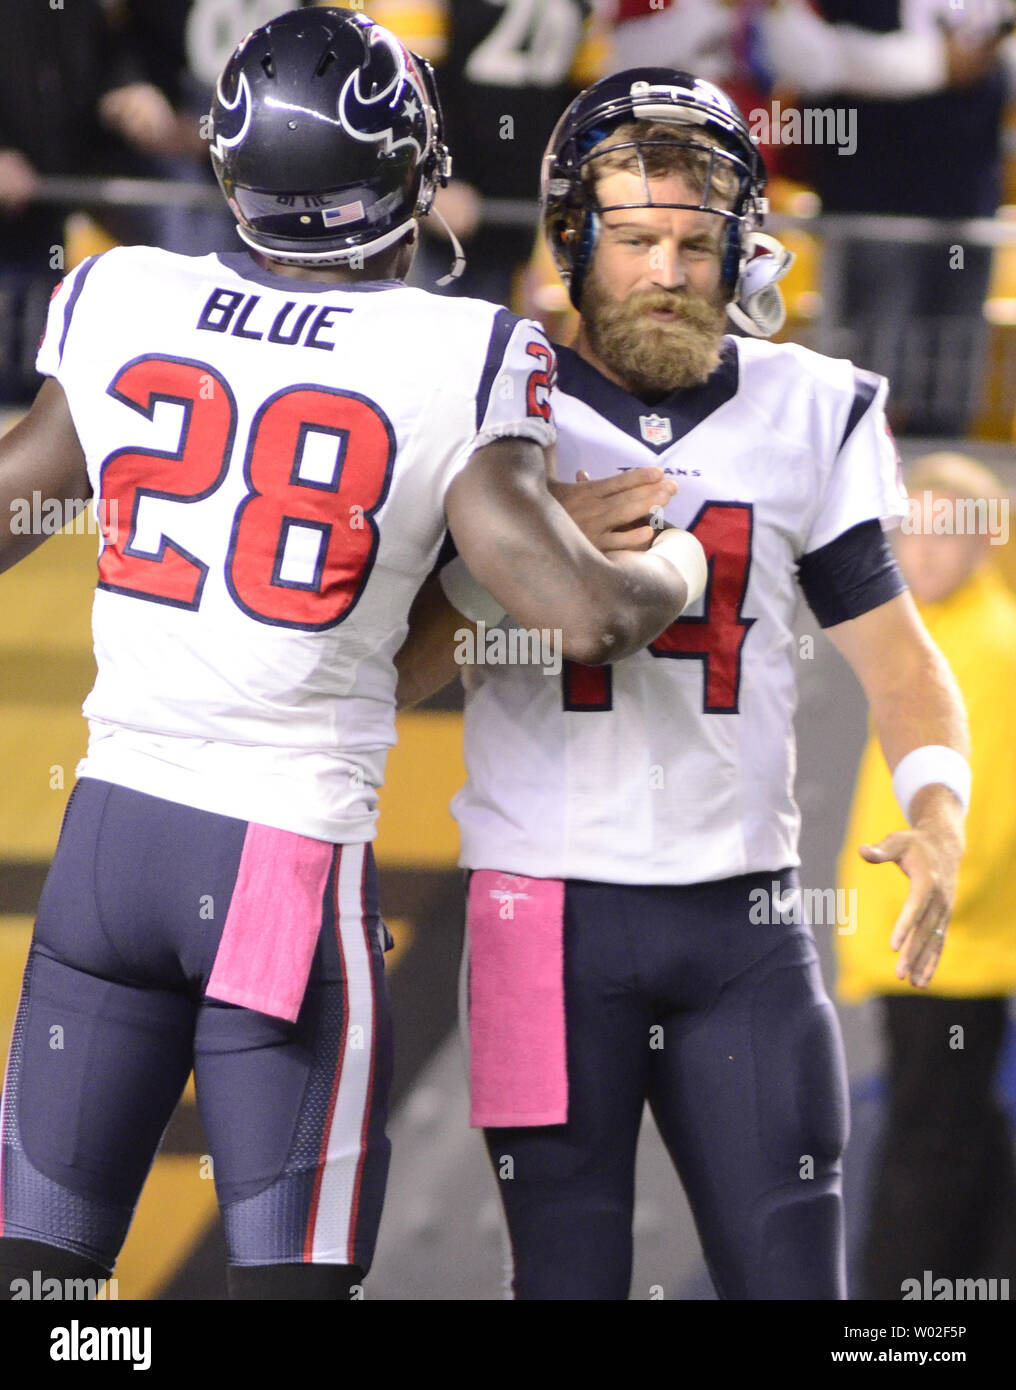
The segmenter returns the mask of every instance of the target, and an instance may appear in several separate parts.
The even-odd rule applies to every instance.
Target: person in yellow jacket
[[[925,1278],[1009,1278],[1016,1291],[1016,1169],[1007,1118],[994,1097],[994,1081],[1006,1031],[1008,995],[1016,989],[1016,600],[994,560],[1005,546],[1012,517],[1011,502],[993,473],[966,456],[940,453],[921,458],[906,479],[912,507],[898,538],[897,558],[930,633],[950,664],[967,703],[972,745],[972,789],[955,904],[942,956],[930,985],[920,990],[897,978],[888,940],[906,897],[907,881],[863,857],[898,815],[889,771],[874,737],[864,749],[838,872],[839,885],[855,908],[855,930],[838,938],[838,995],[849,1004],[878,996],[886,1055],[887,1100],[885,1134],[874,1180],[863,1258],[864,1297],[898,1300]]]

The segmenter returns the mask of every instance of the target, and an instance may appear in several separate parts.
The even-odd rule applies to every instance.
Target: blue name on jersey
[[[277,313],[267,332],[249,327],[248,323],[261,301],[261,295],[216,288],[205,303],[196,326],[198,330],[229,334],[237,338],[271,342],[288,346],[298,345],[332,351],[336,344],[319,336],[332,325],[336,316],[341,313],[351,313],[353,309],[333,305],[319,306],[307,303],[287,327],[287,319],[297,307],[296,301],[287,301]]]

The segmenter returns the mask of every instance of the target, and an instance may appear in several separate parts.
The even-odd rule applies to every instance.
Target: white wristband
[[[505,616],[505,611],[489,593],[472,575],[461,556],[456,556],[439,571],[439,580],[446,597],[455,609],[471,622],[484,622],[488,628],[497,627]]]
[[[954,749],[941,745],[926,745],[915,749],[904,756],[897,765],[892,776],[893,790],[904,817],[910,824],[910,808],[915,795],[925,786],[935,784],[944,785],[959,798],[965,814],[969,806],[971,783],[971,769],[966,759]]]
[[[701,596],[708,580],[708,564],[702,545],[695,536],[688,532],[675,527],[669,527],[653,540],[651,549],[662,554],[678,571],[685,580],[688,592],[685,608]]]

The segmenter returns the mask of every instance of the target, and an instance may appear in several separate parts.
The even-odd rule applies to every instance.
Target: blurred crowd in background
[[[347,5],[388,26],[437,68],[455,171],[437,206],[466,249],[468,268],[445,292],[482,296],[542,320],[554,338],[569,340],[573,312],[538,235],[539,160],[557,118],[577,90],[610,71],[645,65],[677,67],[719,84],[738,101],[767,159],[773,227],[798,257],[783,287],[789,312],[782,336],[878,371],[891,380],[891,419],[897,434],[944,440],[1016,441],[1016,49],[1014,0],[365,0]],[[1000,575],[1014,552],[937,536],[923,554],[911,543],[900,552],[913,592],[963,685],[974,727],[975,787],[986,786],[971,815],[975,853],[961,882],[952,959],[929,1000],[898,992],[884,948],[877,968],[857,952],[864,937],[849,938],[841,952],[841,995],[882,1000],[891,1116],[866,1249],[865,1284],[876,1297],[892,1297],[902,1269],[1016,1274],[1016,1181],[1009,1130],[991,1091],[1016,974],[1011,865],[1016,855],[1011,688],[1016,672],[1016,602]],[[207,115],[214,78],[240,37],[285,7],[277,0],[0,0],[0,406],[25,406],[38,388],[33,361],[52,287],[81,257],[120,243],[145,243],[192,255],[238,248],[232,218],[219,198],[207,157]],[[874,745],[866,753],[840,874],[846,885],[862,880],[853,846],[891,813],[888,774]],[[940,452],[924,462],[911,484],[936,496],[1009,499],[1002,481],[971,460]],[[943,1027],[961,1017],[969,1038],[965,1069],[952,1068],[953,1090],[943,1094],[934,1054]],[[414,283],[429,289],[451,267],[451,245],[432,217],[414,272]],[[104,180],[163,180],[161,194],[131,199]],[[905,889],[878,906],[886,938]]]
[[[1016,40],[1008,35],[1016,13],[1013,0],[346,0],[347,5],[388,26],[437,68],[456,171],[438,206],[467,249],[468,269],[448,292],[480,295],[537,316],[558,336],[569,331],[567,301],[535,233],[540,154],[558,116],[575,91],[611,70],[650,64],[681,68],[722,85],[738,100],[767,159],[774,222],[799,258],[785,286],[790,316],[784,335],[890,376],[897,433],[1011,439],[1016,375],[1016,244],[1005,205],[1016,205]],[[81,256],[116,243],[149,243],[193,255],[237,246],[231,218],[216,202],[207,156],[207,114],[212,83],[237,39],[281,8],[270,0],[0,0],[0,319],[0,402],[22,404],[35,393],[34,353],[51,285]],[[450,268],[451,249],[433,218],[414,279],[429,288]],[[160,202],[125,201],[122,191],[67,180],[180,180],[179,197],[163,186]],[[996,219],[993,225],[956,228],[965,219]]]

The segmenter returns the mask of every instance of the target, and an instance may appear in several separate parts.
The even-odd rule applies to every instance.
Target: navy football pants
[[[847,1136],[846,1078],[838,1022],[822,983],[811,929],[790,923],[756,924],[749,921],[749,892],[781,881],[782,897],[798,884],[794,871],[682,887],[643,887],[567,881],[564,924],[569,1117],[566,1125],[484,1131],[509,1226],[515,1267],[514,1295],[521,1299],[625,1299],[631,1282],[635,1155],[644,1104],[647,1099],[688,1197],[715,1289],[725,1299],[839,1299],[845,1297],[840,1158]]]
[[[19,1007],[3,1096],[0,1165],[0,1235],[54,1245],[112,1269],[158,1145],[193,1066],[197,1100],[210,1151],[231,1265],[250,1266],[314,1263],[370,1268],[390,1159],[385,1127],[391,1067],[391,1035],[373,857],[367,844],[333,846],[309,982],[296,1023],[203,997],[243,853],[246,824],[91,779],[82,779],[75,788],[40,904]]]

